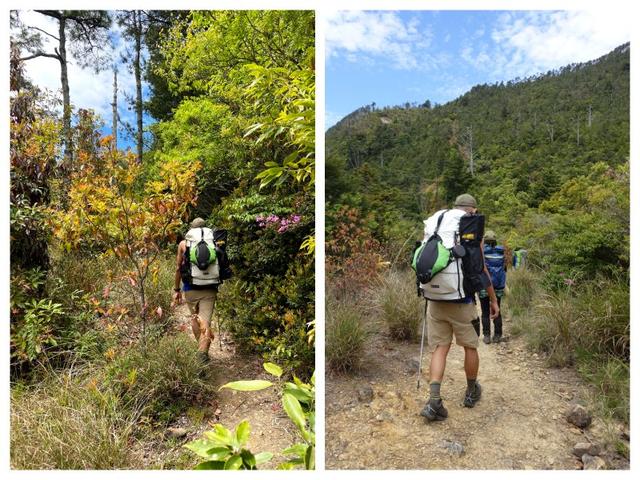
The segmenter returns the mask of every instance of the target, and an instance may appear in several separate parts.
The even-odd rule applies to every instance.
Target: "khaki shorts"
[[[478,336],[471,322],[478,317],[476,306],[472,303],[468,304],[436,301],[429,301],[428,306],[427,322],[428,330],[428,342],[430,351],[434,351],[437,345],[450,345],[453,340],[453,335],[455,335],[457,344],[464,347],[477,348],[478,344]]]
[[[206,290],[189,290],[184,292],[184,297],[189,309],[192,314],[198,314],[199,318],[209,326],[212,317],[217,294],[216,290],[208,289]]]

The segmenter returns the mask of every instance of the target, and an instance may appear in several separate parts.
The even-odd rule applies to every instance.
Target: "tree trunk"
[[[66,22],[66,18],[63,14],[59,19],[59,60],[61,68],[61,80],[63,99],[63,135],[65,155],[64,163],[66,169],[71,169],[73,161],[73,145],[71,125],[71,111],[70,98],[67,67],[66,46],[66,36],[65,32]]]
[[[135,37],[135,52],[134,69],[136,85],[136,98],[135,105],[137,120],[137,159],[138,163],[142,163],[143,147],[143,114],[141,76],[141,52],[142,22],[141,11],[134,11]]]
[[[113,75],[114,73],[113,90],[112,117],[112,134],[113,140],[112,139],[113,150],[117,149],[117,122],[118,118],[117,99],[117,69],[114,67]]]

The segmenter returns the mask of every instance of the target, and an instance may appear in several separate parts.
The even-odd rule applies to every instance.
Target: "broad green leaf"
[[[239,391],[256,391],[265,389],[273,385],[271,382],[264,380],[242,380],[228,383],[220,387],[219,390],[226,388]]]
[[[288,381],[283,391],[292,395],[300,401],[307,403],[314,399],[310,392],[306,391],[291,383]]]
[[[275,364],[268,362],[267,362],[263,364],[263,368],[269,373],[279,378],[282,374],[283,372],[282,368]]]
[[[204,432],[204,436],[210,440],[217,443],[215,446],[233,446],[235,443],[235,436],[230,431],[220,424],[215,424],[213,430]]]
[[[269,452],[262,452],[260,453],[254,455],[254,457],[256,462],[256,466],[261,464],[269,461],[273,458],[273,454]]]
[[[284,409],[287,414],[294,424],[299,427],[300,430],[304,430],[306,421],[304,414],[298,399],[289,393],[284,393],[282,397],[282,401]]]
[[[308,447],[304,458],[306,471],[307,470],[314,470],[315,468],[315,450],[313,446],[309,445]]]
[[[241,422],[238,426],[236,430],[236,440],[239,445],[244,445],[248,441],[250,434],[250,426],[249,422],[245,420]]]
[[[240,455],[245,465],[249,467],[251,469],[255,469],[256,465],[256,461],[255,456],[248,450],[245,449],[241,450]]]
[[[198,464],[195,468],[195,470],[223,470],[225,465],[225,461],[208,461]]]
[[[305,444],[299,443],[293,445],[282,451],[282,455],[294,455],[300,458],[303,458],[305,454],[307,449],[307,445]]]
[[[230,448],[220,447],[216,447],[207,451],[207,455],[209,460],[216,461],[224,460],[228,457],[231,452]]]
[[[209,458],[209,454],[208,452],[212,449],[217,447],[218,445],[210,440],[204,439],[199,439],[188,443],[183,446],[192,451],[198,455],[205,458]]]
[[[280,464],[277,466],[277,470],[293,470],[295,467],[295,463],[293,462],[288,461]]]
[[[239,470],[242,466],[243,462],[241,456],[239,455],[233,455],[228,459],[224,465],[224,470]]]

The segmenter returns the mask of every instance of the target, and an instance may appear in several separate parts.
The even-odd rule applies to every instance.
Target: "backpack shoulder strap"
[[[444,216],[449,210],[447,209],[440,214],[438,218],[436,227],[434,233],[435,236],[437,234],[441,224]]]

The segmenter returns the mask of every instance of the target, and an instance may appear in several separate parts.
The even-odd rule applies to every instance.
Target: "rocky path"
[[[277,454],[296,442],[295,429],[283,410],[278,389],[270,388],[265,390],[254,392],[239,392],[226,389],[216,392],[207,405],[192,406],[187,408],[165,432],[158,432],[156,438],[146,439],[143,453],[145,468],[192,468],[198,461],[182,447],[185,443],[200,438],[202,433],[218,422],[231,430],[244,420],[248,420],[251,426],[251,433],[248,447],[252,452],[257,453],[266,451],[274,453],[274,459],[261,467],[267,469],[274,468],[285,459]],[[206,375],[206,380],[212,382],[216,387],[232,381],[244,379],[273,379],[262,368],[263,361],[258,355],[248,356],[237,353],[231,337],[223,332],[221,341],[214,321],[212,327],[216,337],[210,347],[209,353],[211,369]],[[187,332],[192,336],[190,325],[190,316],[187,306],[183,304],[176,309],[175,314],[178,320],[178,329]],[[198,348],[194,338],[194,349]]]
[[[483,387],[483,397],[473,410],[461,406],[466,384],[463,366],[463,348],[454,345],[450,351],[442,390],[442,395],[450,417],[444,422],[426,423],[419,413],[428,395],[428,374],[429,354],[425,353],[423,364],[424,373],[419,392],[416,385],[419,345],[395,342],[382,335],[376,335],[369,345],[365,366],[357,376],[328,376],[326,384],[326,468],[331,469],[573,469],[588,468],[628,468],[628,464],[619,455],[598,452],[608,427],[596,420],[584,431],[567,421],[567,411],[584,398],[585,388],[571,369],[547,369],[542,359],[526,350],[521,340],[508,338],[510,322],[505,322],[506,342],[486,345],[480,342],[479,352],[481,361],[479,379]],[[586,456],[584,466],[580,452],[573,452],[577,443],[593,443],[590,454],[600,454],[597,458]]]

